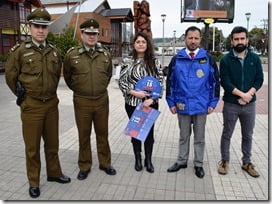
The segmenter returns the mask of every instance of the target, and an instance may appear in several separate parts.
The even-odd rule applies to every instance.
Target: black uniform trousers
[[[91,140],[92,124],[94,124],[94,128],[96,136],[96,142],[99,164],[99,166],[103,168],[107,167],[111,165],[111,153],[109,144],[108,139],[108,129],[109,107],[109,101],[108,94],[106,94],[98,99],[89,99],[77,96],[74,96],[74,103],[75,117],[78,130],[79,142],[79,152],[78,163],[80,170],[86,171],[90,169],[92,165],[92,159]]]
[[[51,99],[46,101],[43,101],[27,96],[21,105],[21,115],[23,134],[24,141],[25,145],[26,163],[28,180],[31,187],[39,187],[40,175],[41,164],[40,157],[40,146],[41,138],[43,138],[44,144],[44,149],[45,155],[47,176],[52,177],[58,177],[62,175],[62,173],[58,155],[59,145],[59,125],[58,127],[59,118],[58,105],[59,101],[57,97]]]

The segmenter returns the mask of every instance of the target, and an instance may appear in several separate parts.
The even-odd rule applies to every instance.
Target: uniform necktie
[[[189,54],[192,59],[194,58],[195,54],[194,52],[190,52]]]
[[[94,48],[90,48],[89,53],[92,55],[94,52]]]
[[[40,44],[39,47],[40,50],[44,49],[44,45],[42,44]]]

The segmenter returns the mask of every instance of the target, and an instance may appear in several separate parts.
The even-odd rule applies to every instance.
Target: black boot
[[[155,172],[154,171],[154,167],[152,163],[151,158],[152,154],[148,153],[144,156],[146,156],[145,159],[145,163],[144,161],[146,169],[146,170],[151,173]]]
[[[146,169],[149,173],[153,173],[154,171],[154,167],[151,160],[152,156],[153,148],[153,143],[145,143],[145,159],[144,164],[146,168]]]
[[[133,153],[135,154],[135,170],[137,171],[141,171],[143,167],[142,165],[141,152],[137,152]]]
[[[133,152],[134,150],[135,160],[135,170],[137,171],[141,171],[143,169],[141,155],[141,142],[135,139],[133,140],[132,138]]]

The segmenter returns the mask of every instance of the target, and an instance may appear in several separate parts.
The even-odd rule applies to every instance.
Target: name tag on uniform
[[[27,52],[29,53],[24,53],[23,57],[24,56],[25,57],[30,56],[34,54],[34,52]]]
[[[205,58],[201,59],[199,61],[200,64],[204,64],[207,63],[207,59]]]

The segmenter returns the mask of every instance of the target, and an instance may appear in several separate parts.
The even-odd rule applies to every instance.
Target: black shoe
[[[203,167],[195,167],[195,175],[200,178],[203,178],[205,174]]]
[[[102,170],[105,171],[106,174],[111,175],[115,175],[116,174],[116,170],[111,166],[107,166],[109,167],[98,167]]]
[[[40,191],[39,187],[29,187],[29,194],[32,198],[36,198],[40,196]]]
[[[182,168],[187,168],[187,164],[182,164],[174,163],[174,164],[166,170],[169,172],[175,172],[181,169]]]
[[[90,169],[86,171],[80,170],[77,177],[78,180],[83,180],[87,178],[90,171]]]
[[[150,173],[154,173],[154,167],[151,161],[152,160],[146,159],[145,158],[144,165],[146,167],[146,171],[148,171]]]
[[[69,177],[63,174],[59,177],[47,177],[47,181],[51,182],[55,182],[62,183],[62,184],[69,183],[71,180]]]

